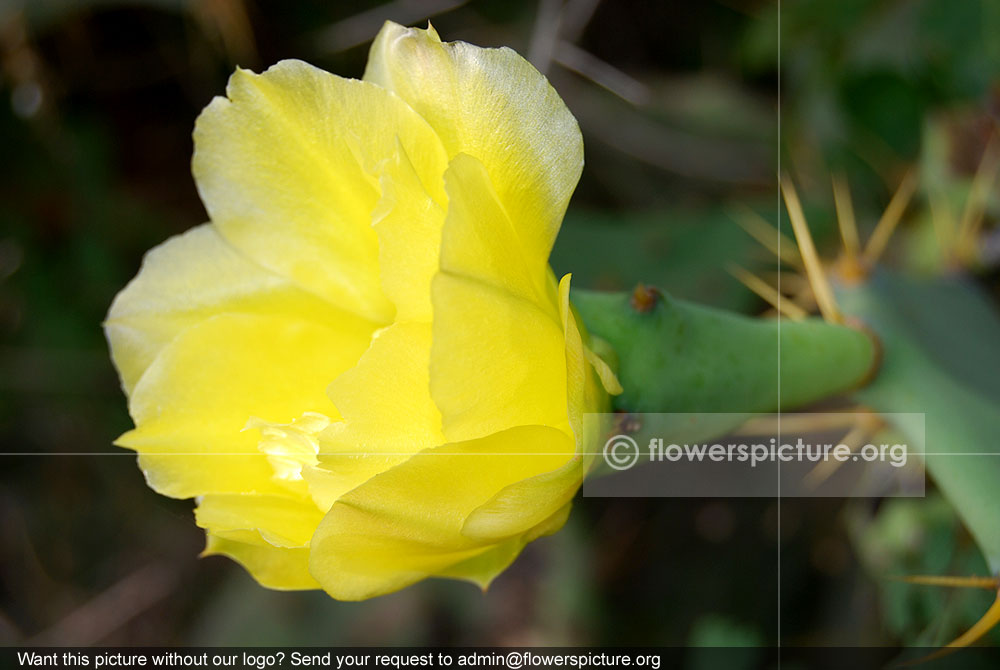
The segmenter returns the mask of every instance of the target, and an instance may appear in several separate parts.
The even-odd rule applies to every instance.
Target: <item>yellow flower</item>
[[[196,522],[208,532],[206,553],[230,555],[265,586],[283,589],[322,588],[338,599],[361,599],[388,593],[432,575],[470,580],[485,587],[530,541],[562,527],[584,470],[581,416],[604,408],[615,377],[589,349],[568,300],[569,276],[557,283],[546,261],[583,163],[579,126],[545,78],[511,50],[441,42],[436,33],[387,23],[374,42],[363,81],[340,78],[298,61],[283,61],[259,75],[240,69],[196,121],[193,173],[212,222],[169,240],[149,253],[138,276],[116,297],[105,326],[135,426],[116,443],[136,451],[149,485],[164,496],[197,499]]]

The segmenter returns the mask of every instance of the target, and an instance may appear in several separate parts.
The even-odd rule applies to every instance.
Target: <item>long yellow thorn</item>
[[[817,306],[816,298],[811,286],[808,282],[799,288],[799,290],[793,290],[791,297],[796,303],[808,311],[810,311]]]
[[[858,414],[870,412],[865,407],[855,406],[828,413],[795,414],[767,415],[750,419],[732,433],[735,435],[753,437],[773,435],[780,433],[793,435],[798,434],[806,434],[830,430],[849,429],[858,424]],[[872,432],[879,427],[873,415]]]
[[[928,201],[930,208],[931,218],[939,246],[947,262],[952,261],[954,256],[959,252],[958,248],[957,225],[946,196],[941,188],[934,188],[928,191]]]
[[[972,183],[959,225],[958,243],[960,251],[966,255],[966,260],[971,260],[975,253],[976,241],[982,224],[991,185],[995,182],[997,174],[1000,169],[1000,135],[994,132],[983,154]]]
[[[914,666],[944,657],[958,649],[970,646],[976,642],[1000,623],[1000,592],[996,600],[982,617],[967,631],[941,649],[933,653],[915,660],[906,662],[903,666]]]
[[[794,320],[801,320],[808,317],[808,312],[796,304],[792,300],[781,295],[776,289],[759,277],[737,265],[731,265],[727,269],[735,278],[785,316]]]
[[[846,254],[851,261],[856,262],[860,252],[860,245],[858,232],[850,189],[845,177],[842,173],[832,175],[832,184],[838,223]]]
[[[870,238],[864,251],[864,260],[867,265],[871,266],[875,264],[883,253],[905,210],[916,189],[918,181],[918,173],[915,168],[911,168],[904,177],[876,226]]]
[[[781,179],[781,186],[787,209],[806,271],[821,313],[826,320],[832,323],[842,323],[843,319],[837,305],[831,288],[821,264],[810,232],[803,213],[799,199],[793,185],[787,175],[783,175]]]
[[[773,270],[760,274],[761,278],[768,282],[771,286],[780,286],[784,289],[790,291],[796,291],[808,285],[808,281],[805,276],[797,272],[791,271]]]
[[[912,575],[900,577],[893,577],[893,579],[913,584],[948,587],[971,588],[981,588],[994,591],[1000,588],[1000,579],[993,577],[970,576],[966,577],[931,575]]]
[[[997,598],[981,619],[974,624],[970,629],[945,646],[954,649],[968,646],[974,643],[986,634],[1000,622],[1000,593]]]
[[[734,221],[758,242],[786,264],[796,268],[803,268],[803,262],[793,241],[783,234],[779,230],[749,207],[745,205],[731,207],[729,213]]]
[[[808,490],[815,490],[834,474],[844,462],[837,459],[819,461],[803,478],[803,483]],[[852,454],[861,446],[870,433],[870,421],[860,425],[855,426],[837,443],[847,446]]]

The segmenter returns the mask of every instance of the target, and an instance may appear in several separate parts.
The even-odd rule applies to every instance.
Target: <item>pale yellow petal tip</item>
[[[210,532],[206,532],[206,546],[198,558],[206,558],[212,556],[223,556],[234,561],[260,585],[273,590],[288,591],[315,590],[321,587],[309,573],[307,567],[308,549],[282,549],[271,547],[258,547],[217,537]]]
[[[466,574],[462,576],[449,574],[446,570],[439,574],[430,575],[429,577],[434,579],[453,580],[470,584],[478,588],[483,595],[487,594],[490,588],[496,579],[504,570],[496,570],[483,575],[478,575]]]
[[[431,38],[432,41],[441,42],[442,41],[437,31],[429,20],[426,29],[415,27],[405,26],[394,21],[390,20],[386,20],[374,39],[375,44],[384,38],[397,38],[410,36],[417,37],[422,35]]]
[[[604,360],[588,347],[583,351],[588,362],[592,365],[600,380],[602,385],[607,393],[611,395],[620,395],[624,390],[614,371],[611,368]]]
[[[121,435],[112,442],[113,445],[122,448],[134,451],[138,451],[138,447],[132,438],[136,437],[137,429],[134,429],[127,431]]]
[[[454,580],[470,584],[478,588],[481,594],[486,595],[498,577],[507,570],[510,565],[520,554],[523,549],[523,545],[500,564],[485,567],[478,571],[469,572],[461,569],[457,572],[452,571],[456,566],[428,576],[428,578]]]
[[[206,531],[206,545],[204,549],[199,553],[198,558],[203,559],[210,556],[223,556],[224,554],[212,547],[211,534]]]
[[[236,66],[233,72],[228,79],[226,89],[226,98],[231,100],[233,96],[232,93],[240,84],[252,82],[260,75],[252,70]],[[222,96],[217,96],[213,100],[218,98]],[[276,63],[272,68],[279,64]]]
[[[567,273],[559,280],[558,287],[559,304],[560,314],[564,330],[565,330],[568,324],[568,319],[571,312],[569,299],[572,277],[572,273]]]
[[[368,67],[372,65],[375,60],[374,55],[380,51],[388,51],[394,49],[404,40],[411,40],[416,43],[443,44],[442,40],[432,25],[428,21],[428,26],[425,30],[418,27],[409,27],[387,19],[374,39],[371,46]],[[370,79],[366,74],[365,79]]]
[[[623,389],[615,373],[609,365],[589,347],[584,347],[584,355],[597,374],[606,392],[611,395],[618,395],[622,393]],[[572,312],[570,300],[572,273],[567,273],[560,279],[558,288],[559,294],[560,311],[564,328],[568,326],[568,318]],[[585,327],[585,323],[580,325]]]
[[[498,575],[493,576],[482,580],[476,579],[469,579],[468,581],[475,585],[479,588],[481,592],[484,596],[488,594],[490,588],[493,583]]]
[[[362,79],[399,93],[396,87],[396,77],[406,78],[406,73],[398,70],[402,63],[414,64],[424,62],[428,54],[455,43],[442,41],[435,28],[429,22],[426,29],[401,25],[390,20],[385,22],[371,44],[368,61]]]
[[[230,82],[237,77],[251,81],[266,79],[273,77],[279,77],[283,74],[293,75],[305,73],[314,73],[324,77],[334,77],[340,79],[339,76],[321,69],[303,60],[294,58],[286,58],[274,63],[258,73],[250,69],[237,67],[231,77]]]

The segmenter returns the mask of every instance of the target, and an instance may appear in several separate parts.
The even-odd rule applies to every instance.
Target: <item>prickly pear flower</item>
[[[557,283],[547,259],[583,165],[582,142],[577,123],[546,79],[513,51],[442,42],[436,33],[387,23],[374,41],[363,80],[343,79],[299,61],[283,61],[259,75],[239,69],[195,123],[193,173],[211,222],[167,241],[147,254],[138,276],[116,297],[104,326],[135,425],[116,444],[134,450],[150,487],[166,496],[197,499],[196,523],[207,531],[207,554],[225,554],[242,564],[262,585],[280,589],[323,589],[337,599],[361,599],[384,594],[432,576],[469,580],[484,587],[513,561],[527,543],[562,527],[587,464],[581,429],[583,413],[602,410],[618,381],[592,350],[569,302],[569,275]]]

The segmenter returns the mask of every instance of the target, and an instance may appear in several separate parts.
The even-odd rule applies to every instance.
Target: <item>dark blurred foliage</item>
[[[239,567],[223,558],[196,559],[202,542],[188,502],[165,499],[146,488],[133,458],[110,445],[130,424],[99,326],[112,297],[136,273],[143,251],[205,219],[189,170],[192,122],[237,65],[257,69],[293,56],[346,76],[361,76],[369,41],[385,18],[420,24],[430,15],[443,38],[514,47],[545,71],[582,124],[588,164],[552,259],[557,272],[573,271],[575,285],[623,289],[642,279],[682,296],[752,313],[764,306],[725,271],[728,264],[771,267],[774,261],[733,221],[742,206],[776,222],[778,158],[802,186],[811,223],[822,244],[834,229],[829,171],[842,169],[850,178],[862,229],[870,229],[906,167],[915,164],[965,190],[997,118],[1000,63],[1000,5],[990,0],[785,0],[780,17],[774,3],[757,1],[517,0],[355,2],[203,0],[24,0],[0,5],[2,204],[0,208],[0,440],[4,454],[0,467],[0,643],[123,644],[769,644],[781,633],[784,644],[941,644],[985,610],[989,594],[933,591],[883,582],[887,574],[922,572],[967,574],[985,569],[951,511],[936,497],[910,501],[769,500],[579,500],[567,529],[535,544],[484,594],[465,584],[432,581],[364,604],[336,603],[320,593],[279,593],[258,588]],[[912,266],[936,266],[915,251]],[[982,282],[995,286],[989,266]]]

